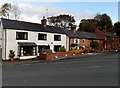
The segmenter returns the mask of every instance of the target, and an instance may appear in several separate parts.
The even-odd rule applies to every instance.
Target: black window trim
[[[54,35],[54,41],[61,41],[61,35]],[[60,36],[60,40],[55,40],[55,36]]]
[[[28,32],[18,32],[17,30],[16,35],[16,40],[24,40],[28,40]],[[27,34],[26,37],[26,39],[24,38],[25,39],[19,38],[17,38],[17,33],[23,33]]]
[[[42,33],[38,33],[38,40],[47,40],[47,35],[47,34]],[[39,39],[39,34],[44,35],[46,36],[46,39]]]

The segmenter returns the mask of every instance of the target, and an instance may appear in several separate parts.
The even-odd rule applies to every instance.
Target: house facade
[[[99,36],[95,33],[86,32],[82,31],[76,30],[76,27],[72,27],[74,28],[70,28],[73,30],[66,30],[66,33],[69,38],[69,46],[70,46],[69,50],[72,50],[77,48],[78,50],[80,47],[84,49],[88,47],[91,47],[90,44],[92,41],[97,41],[101,46],[102,49],[103,45],[103,38]]]
[[[116,34],[109,32],[108,33],[106,29],[102,30],[104,31],[98,30],[98,27],[95,28],[95,33],[104,39],[103,44],[103,48],[107,50],[117,50],[119,46],[119,39],[117,35],[116,37]]]
[[[1,25],[0,30],[2,34],[1,44],[2,50],[2,59],[5,60],[9,60],[9,51],[11,50],[15,51],[15,58],[24,59],[36,58],[38,55],[38,53],[40,53],[47,49],[51,49],[53,52],[57,52],[61,46],[65,46],[66,50],[70,49],[69,48],[68,43],[69,43],[69,39],[66,35],[63,29],[60,29],[55,27],[49,26],[42,24],[43,25],[39,24],[26,22],[20,21],[11,20],[5,19],[1,19]]]

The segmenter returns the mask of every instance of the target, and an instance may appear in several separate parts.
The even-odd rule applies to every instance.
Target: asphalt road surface
[[[3,86],[117,86],[118,84],[118,58],[120,54],[116,53],[110,53],[106,54],[101,54],[90,56],[86,56],[73,58],[69,58],[64,60],[59,61],[50,63],[43,63],[27,64],[19,66],[5,67],[4,66],[2,70],[3,82]]]

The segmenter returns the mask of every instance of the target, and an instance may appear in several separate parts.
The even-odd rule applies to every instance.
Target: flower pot
[[[14,60],[14,58],[10,58],[10,61],[13,62]]]

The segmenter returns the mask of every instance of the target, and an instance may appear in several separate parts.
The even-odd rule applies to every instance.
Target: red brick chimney
[[[104,27],[103,32],[107,32],[106,27],[105,25],[105,29]]]
[[[107,32],[106,28],[105,30],[104,28],[103,32]]]
[[[76,25],[73,25],[71,28],[72,31],[73,29],[73,32],[76,32]]]
[[[47,20],[45,19],[45,15],[41,21],[41,24],[45,26],[47,22]]]
[[[94,32],[95,30],[95,33],[98,32],[98,27],[96,25]]]

